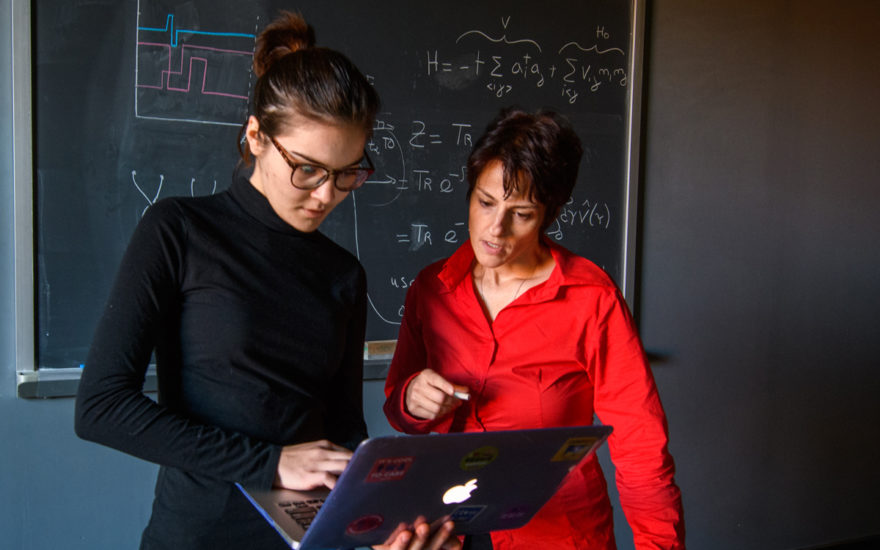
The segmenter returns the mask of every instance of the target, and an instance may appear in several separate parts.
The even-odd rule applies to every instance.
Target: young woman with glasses
[[[281,487],[300,490],[334,486],[357,444],[367,436],[362,407],[362,356],[366,309],[366,276],[357,259],[316,230],[330,212],[369,177],[373,165],[364,150],[379,106],[378,95],[357,68],[339,52],[314,46],[314,33],[300,16],[286,13],[260,33],[254,59],[257,78],[250,115],[240,141],[243,165],[227,190],[211,197],[164,199],[149,208],[133,235],[94,338],[82,376],[76,403],[76,430],[79,435],[160,465],[151,519],[140,541],[143,549],[188,549],[286,548],[283,541],[236,488],[234,483],[260,488]],[[415,527],[389,542],[392,548],[456,548],[459,540],[449,537],[451,522],[429,537],[427,524],[418,520]],[[154,352],[159,388],[158,403],[143,394],[144,375]]]

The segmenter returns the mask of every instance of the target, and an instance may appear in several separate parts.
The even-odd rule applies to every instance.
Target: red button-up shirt
[[[524,429],[593,423],[594,413],[600,421],[615,428],[608,441],[622,507],[632,529],[637,549],[684,549],[684,529],[680,492],[674,481],[674,463],[667,449],[666,418],[631,315],[615,284],[599,267],[547,240],[556,265],[547,281],[529,289],[498,313],[493,323],[486,317],[476,296],[471,272],[474,256],[470,243],[463,244],[452,257],[425,268],[408,291],[396,351],[386,383],[385,413],[394,429],[410,433]],[[527,548],[615,549],[611,512],[605,481],[597,460],[593,455],[568,477],[566,483],[524,528],[492,533],[495,550]],[[468,386],[471,397],[451,415],[431,422],[410,416],[404,406],[405,387],[424,368],[431,368],[453,383]]]

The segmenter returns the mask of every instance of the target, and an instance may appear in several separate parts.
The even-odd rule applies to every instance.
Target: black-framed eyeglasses
[[[280,154],[291,168],[291,184],[295,187],[302,190],[310,190],[318,188],[332,176],[334,185],[339,190],[345,192],[354,190],[362,186],[375,169],[373,164],[365,149],[361,162],[361,166],[338,169],[331,169],[301,154],[293,152],[289,152],[277,142],[275,138],[270,136],[269,138]],[[307,162],[299,162],[291,157],[292,153],[305,160]]]

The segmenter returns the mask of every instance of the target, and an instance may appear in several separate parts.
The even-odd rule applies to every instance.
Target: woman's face
[[[470,198],[469,209],[469,229],[470,239],[477,261],[484,267],[495,268],[505,265],[511,266],[520,261],[528,265],[535,260],[533,252],[539,247],[540,235],[540,225],[543,218],[545,207],[530,200],[527,195],[515,192],[505,199],[503,183],[503,168],[500,161],[495,160],[489,163],[479,175]]]
[[[314,232],[327,216],[349,193],[338,190],[331,176],[320,186],[311,190],[298,189],[291,184],[292,169],[266,135],[260,133],[259,122],[253,116],[248,119],[246,135],[250,150],[256,159],[254,172],[250,179],[251,183],[266,197],[276,214],[291,226],[303,232]],[[304,162],[308,160],[331,169],[337,169],[355,166],[361,161],[367,137],[365,132],[360,126],[320,122],[303,118],[299,120],[284,133],[273,136],[279,145],[286,149],[292,159]]]

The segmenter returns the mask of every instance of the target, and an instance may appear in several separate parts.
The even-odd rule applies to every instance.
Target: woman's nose
[[[312,190],[311,195],[323,204],[329,204],[334,199],[335,193],[339,192],[335,187],[335,174],[333,174],[318,187]]]
[[[491,235],[500,236],[506,233],[507,227],[507,217],[506,213],[500,212],[494,218],[490,227],[490,231]]]

